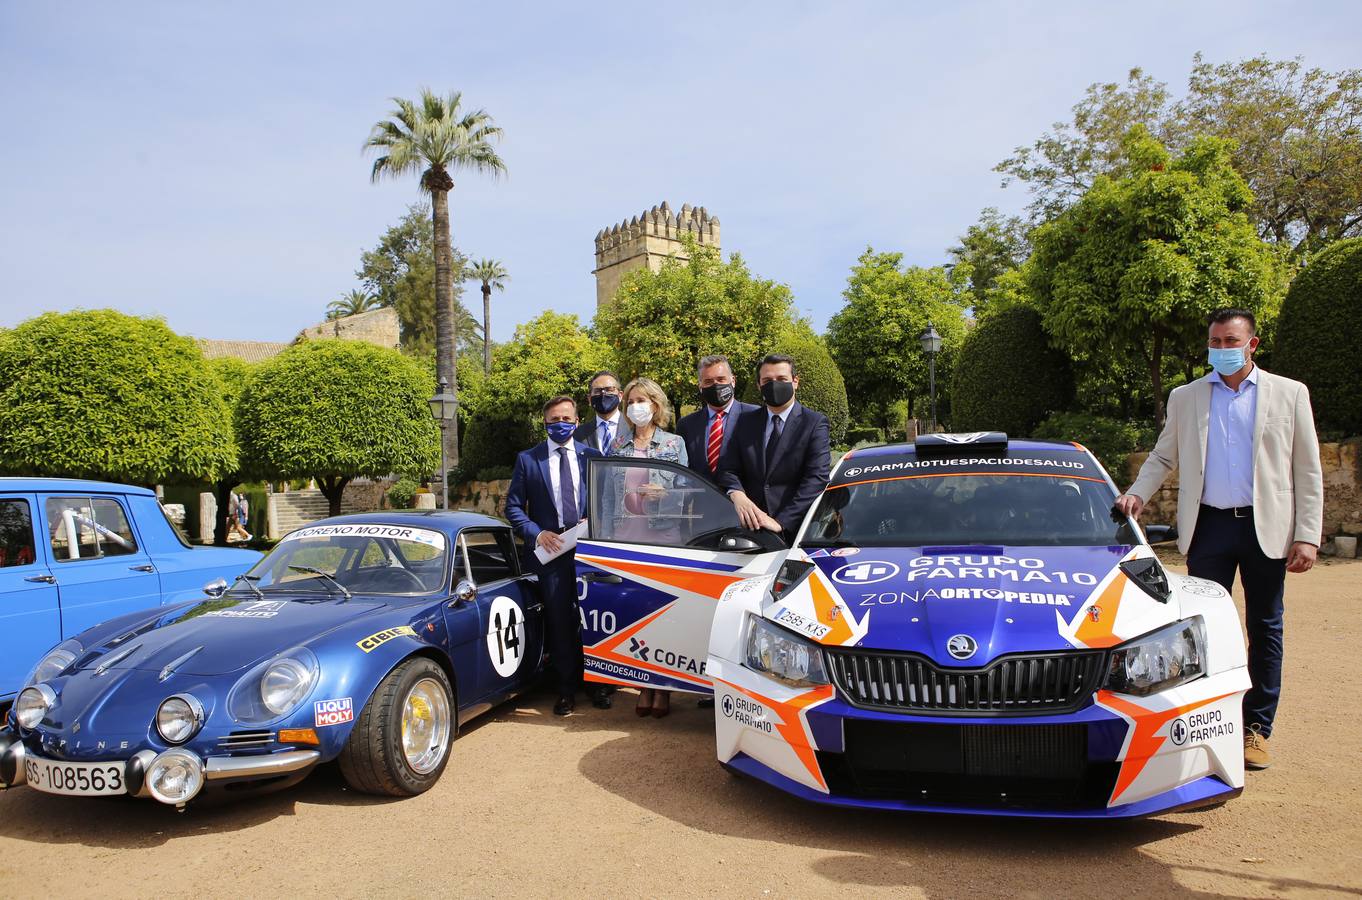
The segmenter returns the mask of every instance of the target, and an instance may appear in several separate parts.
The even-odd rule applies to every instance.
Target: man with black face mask
[[[800,381],[793,357],[774,353],[763,358],[756,369],[764,406],[740,417],[729,445],[720,459],[716,482],[728,492],[743,526],[753,530],[764,528],[791,538],[802,524],[802,519],[827,485],[830,467],[829,423],[825,416],[798,403],[794,398]]]
[[[603,454],[607,453],[611,443],[619,435],[619,428],[625,423],[620,411],[621,393],[620,384],[616,374],[608,370],[601,370],[594,374],[588,383],[588,400],[596,415],[593,419],[581,424],[574,435],[576,441],[599,451]]]
[[[699,393],[705,405],[679,420],[677,430],[686,445],[689,468],[710,480],[715,480],[720,457],[730,442],[738,420],[743,414],[760,408],[754,405],[735,399],[735,381],[731,365],[726,356],[709,354],[699,361],[697,372]]]

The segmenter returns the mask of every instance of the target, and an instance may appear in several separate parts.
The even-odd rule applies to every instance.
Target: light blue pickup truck
[[[139,487],[84,480],[0,477],[0,710],[10,705],[29,671],[51,646],[100,622],[142,609],[202,597],[204,585],[221,577],[229,582],[256,562],[262,554],[250,550],[189,546],[170,522],[152,491]]]

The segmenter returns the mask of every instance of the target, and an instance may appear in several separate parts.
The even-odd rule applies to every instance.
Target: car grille
[[[980,669],[944,668],[917,654],[847,650],[827,650],[832,674],[839,688],[853,705],[865,708],[919,713],[1012,715],[1043,714],[1071,711],[1086,702],[1100,683],[1105,655],[1103,651],[1071,651],[1003,657]]]
[[[850,719],[845,721],[845,753],[819,752],[819,763],[833,793],[880,798],[894,798],[934,804],[1064,808],[1105,806],[1119,771],[1119,763],[1088,760],[1088,726],[1076,724],[1056,725],[933,724],[888,722]]]
[[[219,747],[229,751],[259,749],[266,747],[274,741],[276,733],[266,730],[261,731],[234,731],[219,740]]]

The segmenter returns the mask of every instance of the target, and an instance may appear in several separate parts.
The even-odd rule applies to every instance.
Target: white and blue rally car
[[[987,814],[1101,818],[1138,816],[1218,803],[1243,790],[1241,697],[1249,685],[1244,642],[1232,600],[1217,584],[1168,572],[1135,521],[1111,513],[1117,489],[1093,455],[1079,444],[1021,441],[985,434],[925,436],[914,444],[855,450],[837,462],[829,485],[788,549],[770,535],[742,531],[723,492],[679,466],[653,460],[612,458],[592,460],[590,532],[577,543],[588,678],[605,683],[715,693],[717,757],[726,767],[810,800],[852,807]],[[617,501],[644,482],[657,485],[633,504]],[[1167,540],[1171,529],[1150,525],[1148,538]]]

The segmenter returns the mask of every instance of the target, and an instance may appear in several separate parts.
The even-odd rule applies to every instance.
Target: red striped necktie
[[[723,421],[726,414],[724,410],[715,413],[708,432],[706,453],[708,466],[711,473],[716,472],[723,438]]]

